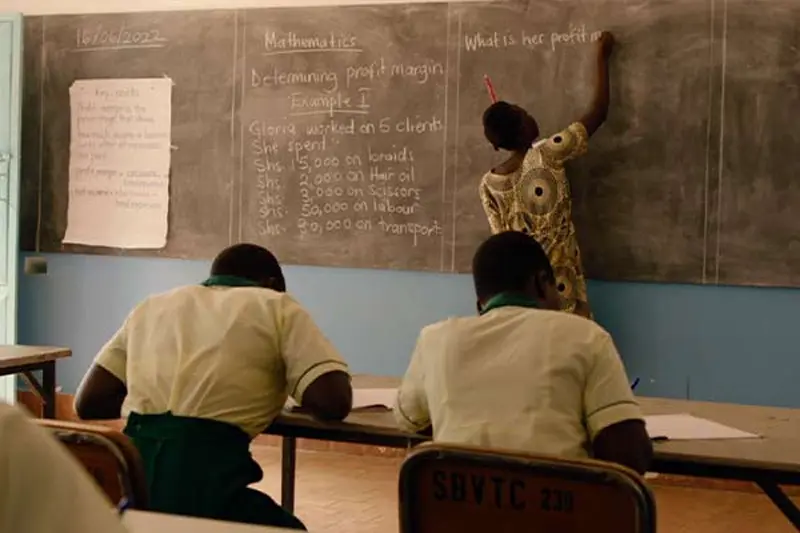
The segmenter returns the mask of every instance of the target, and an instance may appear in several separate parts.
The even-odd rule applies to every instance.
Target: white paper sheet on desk
[[[397,394],[397,390],[392,388],[387,389],[375,388],[370,389],[353,389],[353,410],[363,410],[371,408],[382,408],[390,410],[394,409]],[[291,409],[298,407],[296,403],[291,398],[287,401],[286,408]]]
[[[761,436],[746,432],[705,419],[696,417],[689,414],[670,414],[668,415],[654,415],[645,417],[647,431],[651,439],[660,438],[666,438],[670,440],[707,440],[730,439],[744,439],[757,438]]]
[[[390,410],[394,408],[397,395],[397,389],[391,388],[387,389],[383,388],[375,388],[371,389],[353,389],[353,409],[363,409],[373,407],[383,407]]]

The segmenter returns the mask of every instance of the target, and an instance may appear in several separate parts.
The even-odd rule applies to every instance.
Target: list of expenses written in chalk
[[[171,79],[146,79],[78,80],[70,89],[71,115],[71,130],[67,227],[63,242],[107,247],[153,249],[164,248],[167,237],[171,132]]]
[[[244,224],[243,238],[272,242],[285,234],[295,242],[313,239],[320,245],[365,235],[400,237],[414,249],[426,241],[438,242],[443,238],[442,201],[444,135],[445,51],[408,43],[403,57],[387,54],[368,34],[365,41],[346,29],[329,33],[295,31],[279,32],[251,22],[249,54],[245,67],[246,81],[244,106],[246,155],[251,159],[245,163],[245,212],[257,215]],[[390,105],[414,98],[418,105]],[[290,249],[283,254],[291,257]]]

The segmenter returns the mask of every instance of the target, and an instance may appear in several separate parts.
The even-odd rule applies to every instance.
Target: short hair
[[[228,247],[218,254],[212,263],[211,276],[234,276],[243,278],[260,284],[272,277],[274,284],[270,288],[280,292],[286,292],[286,282],[280,265],[276,257],[266,248],[254,244],[242,243]]]
[[[526,289],[532,277],[543,274],[548,281],[555,281],[553,268],[543,248],[533,237],[519,231],[508,231],[492,235],[479,246],[473,258],[472,270],[476,294],[479,300],[484,301],[504,292],[520,292]]]
[[[496,148],[500,148],[506,150],[513,150],[518,148],[519,140],[523,125],[523,115],[518,108],[504,101],[498,101],[489,106],[484,112],[482,122],[483,120],[484,133],[487,139]]]

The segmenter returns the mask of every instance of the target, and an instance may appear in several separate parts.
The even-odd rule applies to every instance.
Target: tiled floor
[[[298,458],[296,512],[312,533],[395,533],[397,529],[397,475],[400,459],[300,451]],[[657,499],[660,533],[792,533],[794,529],[766,497],[758,493],[735,491],[699,489],[655,485],[654,489]],[[279,501],[280,489],[280,452],[278,448],[256,445],[252,452],[265,471],[265,480],[258,487]]]

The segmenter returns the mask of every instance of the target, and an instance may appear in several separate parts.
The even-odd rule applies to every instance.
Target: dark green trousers
[[[131,412],[125,431],[135,444],[143,459],[149,489],[150,511],[304,530],[304,525],[295,517],[283,509],[267,495],[247,486],[262,479],[264,473],[249,453],[250,437],[238,427],[213,420],[174,416],[170,413],[154,415],[142,415]]]

